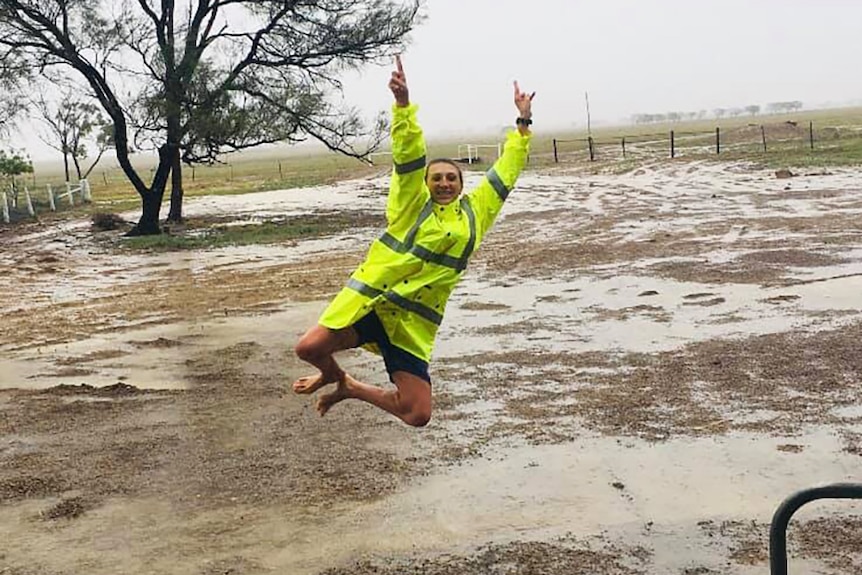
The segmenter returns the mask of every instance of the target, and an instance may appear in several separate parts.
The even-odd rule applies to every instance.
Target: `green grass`
[[[674,123],[604,127],[593,130],[592,134],[596,149],[596,164],[622,163],[622,138],[627,140],[627,163],[636,148],[640,148],[640,160],[670,160],[670,131],[674,129],[676,156],[680,158],[723,160],[748,160],[768,166],[841,166],[862,164],[862,108],[841,109],[804,111],[788,114],[749,116],[717,120],[712,119]],[[553,164],[553,140],[558,139],[558,155],[561,164],[581,163],[589,160],[586,131],[553,133],[543,139],[534,140],[532,155],[538,165]],[[715,128],[720,127],[722,154],[715,154]],[[808,128],[813,121],[815,141],[814,151],[810,147]],[[763,152],[761,125],[765,125],[767,140],[767,151]],[[635,143],[645,139],[655,139],[651,144]],[[796,122],[796,129],[786,125],[788,121]]]

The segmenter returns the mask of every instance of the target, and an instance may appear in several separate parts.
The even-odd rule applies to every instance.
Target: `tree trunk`
[[[159,163],[151,186],[146,192],[140,194],[142,201],[142,215],[138,222],[126,235],[130,236],[157,235],[161,233],[161,229],[159,225],[159,215],[163,197],[171,167],[171,160],[172,154],[170,145],[164,144],[159,149]]]
[[[142,197],[142,214],[138,222],[126,235],[131,237],[136,236],[153,235],[157,235],[161,234],[161,229],[159,225],[159,216],[162,194],[158,194],[152,193]]]
[[[81,170],[80,163],[77,156],[73,155],[72,157],[76,172],[78,180],[79,181],[83,179]]]
[[[64,163],[65,181],[68,182],[70,181],[70,169],[68,156],[68,152],[63,152],[64,159]]]
[[[180,151],[178,147],[173,154],[171,170],[171,179],[172,189],[169,214],[167,218],[169,222],[180,223],[183,221],[182,208],[183,199],[182,176],[182,167],[180,157]]]

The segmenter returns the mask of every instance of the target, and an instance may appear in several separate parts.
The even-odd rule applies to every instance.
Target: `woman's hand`
[[[535,95],[535,91],[528,95],[521,91],[516,80],[514,83],[514,101],[519,113],[519,117],[525,119],[531,119],[532,114],[531,111],[531,102]]]
[[[389,87],[393,94],[397,106],[406,108],[409,104],[409,92],[402,64],[399,55],[395,55],[396,70],[392,72],[389,83]]]

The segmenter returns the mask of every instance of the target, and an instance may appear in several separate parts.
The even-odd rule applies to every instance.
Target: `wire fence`
[[[853,126],[815,126],[813,121],[801,125],[794,121],[766,124],[752,124],[726,129],[718,127],[708,130],[683,130],[671,129],[665,132],[621,135],[613,137],[560,139],[552,139],[553,162],[582,161],[641,159],[651,157],[676,157],[731,154],[740,155],[755,153],[767,153],[771,151],[814,150],[819,148],[840,146],[840,141],[862,140],[862,128]]]

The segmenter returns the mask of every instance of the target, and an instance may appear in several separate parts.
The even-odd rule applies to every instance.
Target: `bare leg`
[[[320,397],[317,404],[317,409],[321,416],[325,415],[331,407],[345,399],[356,399],[369,403],[394,415],[409,425],[419,427],[426,425],[431,417],[431,385],[426,381],[408,372],[397,371],[392,375],[397,389],[389,390],[360,382],[345,373],[343,380],[339,381],[335,390]]]
[[[299,394],[311,394],[327,384],[343,382],[345,374],[332,356],[334,352],[356,347],[358,340],[358,335],[352,327],[338,330],[333,330],[316,324],[306,332],[297,344],[295,350],[298,357],[318,368],[321,373],[300,378],[293,383],[293,391]]]

